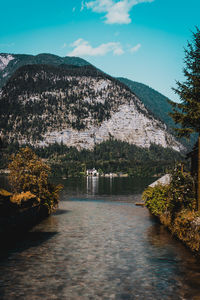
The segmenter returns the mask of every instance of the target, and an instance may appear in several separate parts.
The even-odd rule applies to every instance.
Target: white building
[[[99,176],[99,174],[95,168],[91,169],[88,169],[86,173],[88,177],[89,176]]]

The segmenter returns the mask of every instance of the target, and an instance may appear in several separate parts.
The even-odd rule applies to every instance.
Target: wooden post
[[[197,191],[197,208],[199,212],[200,210],[200,135],[199,133],[198,140],[198,176]]]
[[[182,175],[184,171],[184,165],[185,164],[181,163],[181,171]]]

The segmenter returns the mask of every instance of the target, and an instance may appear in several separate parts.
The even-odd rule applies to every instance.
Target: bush
[[[174,220],[173,225],[171,228],[173,234],[175,235],[187,245],[194,251],[199,251],[200,245],[200,240],[199,225],[195,227],[195,221],[199,219],[199,212],[192,211],[190,210],[184,209],[178,213],[177,214],[175,219]]]
[[[25,192],[21,192],[20,194],[14,194],[10,199],[11,202],[18,205],[18,206],[23,207],[28,207],[36,205],[38,205],[40,202],[36,195],[33,194],[29,191]]]
[[[168,194],[169,190],[169,186],[157,185],[154,187],[148,187],[143,193],[142,198],[145,202],[145,204],[152,214],[156,216],[159,216],[164,213],[167,209],[169,205]]]
[[[170,214],[173,220],[177,213],[184,209],[188,209],[192,211],[196,209],[196,196],[195,181],[192,176],[188,173],[182,172],[177,168],[171,173],[171,181],[168,186],[158,185],[154,187],[150,187],[145,190],[143,194],[143,198],[147,207],[148,207],[151,213],[157,216],[159,216],[167,210]]]
[[[16,203],[26,202],[26,198],[28,198],[31,194],[31,200],[35,197],[37,198],[37,202],[48,207],[49,212],[53,210],[58,204],[59,196],[59,192],[62,187],[60,184],[56,186],[48,182],[48,177],[50,173],[50,167],[41,160],[30,148],[26,147],[21,149],[17,154],[12,156],[12,160],[8,167],[9,171],[10,169],[9,180],[10,184],[15,195],[13,199]]]
[[[171,183],[167,186],[158,185],[154,187],[150,187],[145,190],[143,194],[143,199],[147,207],[153,215],[158,216],[161,223],[170,229],[172,233],[176,236],[188,246],[191,250],[195,251],[199,251],[200,247],[200,212],[196,211],[196,197],[195,180],[189,173],[182,172],[177,168],[171,173]]]
[[[188,173],[182,172],[177,168],[172,172],[171,177],[171,181],[169,189],[169,196],[170,202],[169,209],[173,215],[184,209],[195,210],[196,206],[196,195],[195,182],[192,176]]]

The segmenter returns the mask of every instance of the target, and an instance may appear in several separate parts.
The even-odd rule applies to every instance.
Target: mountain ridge
[[[142,101],[147,109],[157,118],[163,122],[167,125],[169,131],[173,134],[175,134],[175,133],[174,129],[180,127],[180,125],[175,123],[169,114],[173,112],[172,105],[168,102],[169,98],[152,88],[142,83],[136,82],[126,78],[120,77],[116,78],[121,82],[128,86],[133,93]],[[190,138],[191,139],[187,140],[184,138],[178,138],[179,141],[189,150],[191,150],[197,139],[197,134],[193,133]]]
[[[18,69],[3,88],[1,97],[0,106],[2,114],[0,122],[1,136],[24,143],[38,144],[38,146],[43,146],[57,142],[66,144],[68,146],[74,146],[80,149],[92,149],[96,143],[100,143],[111,138],[121,140],[142,147],[149,147],[153,143],[178,150],[183,148],[166,129],[166,125],[160,121],[153,118],[140,100],[131,92],[129,88],[122,83],[92,66],[72,67],[65,64],[60,66],[46,65],[26,65]]]
[[[65,64],[75,66],[90,66],[106,75],[110,78],[115,78],[98,69],[87,61],[81,58],[77,57],[62,57],[52,54],[46,53],[42,53],[37,55],[17,54],[4,53],[0,53],[0,90],[7,81],[18,68],[25,65],[34,64],[39,64],[60,65]],[[151,114],[153,114],[155,118],[157,118],[164,122],[169,128],[176,127],[172,119],[172,118],[167,114],[172,111],[171,105],[167,102],[168,98],[157,91],[146,85],[142,83],[136,82],[126,78],[120,77],[116,77],[116,79],[127,86],[144,104]],[[8,57],[7,64],[4,69],[1,69],[1,61],[2,57]],[[17,62],[16,60],[21,59],[22,57],[22,61]],[[10,68],[8,71],[8,67]]]
[[[64,64],[82,66],[87,65],[91,65],[90,63],[83,59],[78,57],[68,57],[70,56],[62,57],[53,54],[45,53],[38,54],[36,55],[22,54],[0,53],[0,88],[2,88],[10,77],[18,68],[24,65],[35,64],[46,64],[55,65]]]

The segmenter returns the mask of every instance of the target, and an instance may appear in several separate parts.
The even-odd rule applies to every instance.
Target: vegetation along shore
[[[41,160],[30,148],[26,147],[21,149],[17,154],[12,156],[12,160],[8,166],[9,174],[9,182],[12,192],[2,189],[0,191],[0,218],[1,226],[0,233],[3,234],[8,232],[26,230],[28,229],[40,220],[48,216],[57,208],[59,200],[59,192],[62,187],[61,185],[55,185],[49,182],[48,177],[50,173],[50,167]]]
[[[200,249],[200,213],[197,209],[196,200],[196,184],[195,180],[189,173],[180,171],[180,168],[177,168],[170,174],[171,180],[169,184],[158,184],[153,187],[149,186],[143,193],[142,197],[145,202],[146,207],[147,207],[153,216],[157,217],[162,224],[169,229],[171,233],[179,239],[185,244],[193,251],[198,252]]]
[[[193,39],[192,43],[188,43],[188,49],[185,50],[185,63],[184,74],[186,78],[184,83],[177,82],[178,87],[174,90],[179,96],[181,100],[181,103],[177,104],[172,103],[173,109],[173,113],[171,115],[175,122],[181,125],[181,128],[176,129],[180,137],[189,137],[193,133],[198,133],[198,141],[194,149],[189,155],[191,158],[191,172],[187,173],[177,168],[172,173],[170,183],[166,185],[159,184],[146,189],[143,194],[143,198],[151,213],[155,216],[176,236],[188,246],[191,250],[199,252],[200,248],[200,127],[199,123],[200,109],[199,97],[200,93],[200,30],[196,27],[196,31],[193,35]]]

